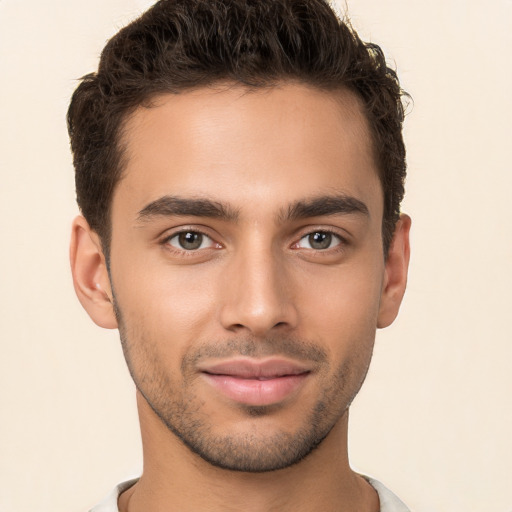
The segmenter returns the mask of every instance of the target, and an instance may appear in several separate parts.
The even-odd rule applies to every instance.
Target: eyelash
[[[302,248],[312,253],[320,256],[323,254],[331,254],[344,251],[349,244],[347,238],[341,235],[336,231],[331,229],[323,228],[319,228],[313,229],[307,231],[302,234],[298,241],[293,244],[293,247],[297,249],[301,249],[298,245],[302,240],[319,233],[330,235],[338,240],[338,243],[333,247],[329,247],[325,249]]]
[[[196,256],[200,251],[204,251],[206,249],[217,249],[223,247],[219,243],[215,241],[213,237],[203,231],[203,230],[195,228],[189,228],[185,227],[163,238],[160,243],[165,249],[182,257],[191,257]],[[208,238],[211,242],[212,247],[209,247],[201,249],[188,249],[175,247],[169,242],[173,239],[178,237],[182,234],[187,234],[192,233],[204,237]]]
[[[220,243],[216,242],[214,238],[200,229],[194,228],[189,228],[185,227],[169,235],[164,237],[160,243],[169,251],[173,252],[182,256],[188,257],[196,255],[201,251],[208,249],[219,249],[223,247]],[[298,240],[291,245],[292,250],[297,250],[304,249],[310,253],[319,255],[326,254],[331,254],[344,251],[349,244],[348,240],[337,232],[331,229],[322,228],[318,228],[303,232]],[[172,246],[170,241],[182,234],[193,233],[208,238],[213,246],[201,249],[182,249]],[[302,248],[297,245],[304,239],[318,233],[334,236],[339,241],[335,246],[324,249]]]

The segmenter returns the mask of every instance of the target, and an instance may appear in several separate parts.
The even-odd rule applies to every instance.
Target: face
[[[348,92],[329,93],[290,84],[266,90],[249,91],[238,87],[199,90],[157,98],[151,108],[139,108],[128,121],[124,135],[127,162],[123,179],[117,184],[112,205],[111,286],[124,352],[138,390],[168,429],[196,453],[214,465],[240,471],[268,471],[295,464],[313,450],[342,419],[367,374],[387,282],[381,235],[383,196],[371,152],[367,124],[356,99]]]

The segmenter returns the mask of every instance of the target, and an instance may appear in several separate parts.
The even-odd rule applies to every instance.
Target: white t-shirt
[[[381,483],[378,481],[367,476],[363,476],[374,488],[378,494],[380,502],[380,512],[410,512],[406,505],[394,494]],[[89,511],[92,512],[119,512],[117,503],[119,495],[137,482],[138,479],[133,479],[120,484],[99,504]]]

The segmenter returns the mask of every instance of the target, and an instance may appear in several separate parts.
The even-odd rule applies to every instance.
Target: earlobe
[[[90,227],[83,216],[79,216],[73,221],[70,248],[70,260],[74,286],[78,299],[93,321],[99,326],[110,329],[117,328],[117,323],[114,310],[112,292],[106,264],[99,237]]]
[[[378,328],[383,328],[389,326],[395,319],[397,315],[406,289],[408,269],[410,254],[409,234],[411,225],[411,220],[409,216],[402,214],[396,226],[394,235],[389,249],[388,256],[386,261],[383,287],[377,325]]]

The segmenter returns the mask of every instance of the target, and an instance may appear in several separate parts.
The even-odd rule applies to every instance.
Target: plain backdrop
[[[413,248],[409,285],[400,316],[391,328],[378,333],[373,366],[351,412],[350,452],[353,468],[382,480],[416,512],[512,512],[512,338],[510,333],[512,274],[512,131],[512,0],[349,0],[348,7],[353,23],[363,38],[381,44],[415,101],[405,127],[409,172],[404,210],[413,217]],[[88,510],[119,481],[140,473],[141,453],[133,385],[125,368],[116,331],[104,331],[94,325],[80,307],[72,289],[67,252],[71,220],[75,214],[73,174],[64,116],[77,78],[93,70],[105,41],[152,2],[141,0],[0,0],[0,340],[0,512],[78,512]]]

